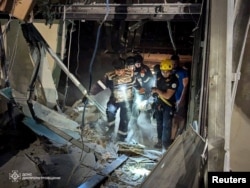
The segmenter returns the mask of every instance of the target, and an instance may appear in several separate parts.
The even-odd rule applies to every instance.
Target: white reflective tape
[[[100,87],[105,90],[107,88],[103,82],[99,80],[97,82]]]
[[[118,134],[125,135],[127,135],[129,133],[118,130]]]
[[[113,126],[115,123],[115,119],[114,121],[108,122],[108,126]]]

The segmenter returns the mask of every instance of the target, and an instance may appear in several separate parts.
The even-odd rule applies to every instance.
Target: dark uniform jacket
[[[138,81],[134,78],[133,74],[130,70],[126,69],[125,70],[125,75],[121,77],[118,77],[115,73],[114,71],[107,73],[106,74],[106,85],[111,91],[111,97],[113,97],[116,103],[128,101],[132,101],[133,100],[134,92],[134,88],[139,89],[140,89],[140,85]]]
[[[160,74],[157,75],[156,87],[160,90],[164,92],[166,92],[168,88],[169,89],[176,90],[178,86],[178,80],[176,76],[174,74],[169,77],[170,78],[165,78]],[[166,99],[158,96],[158,103],[164,104],[174,108],[175,106],[176,99],[174,94],[170,99]]]

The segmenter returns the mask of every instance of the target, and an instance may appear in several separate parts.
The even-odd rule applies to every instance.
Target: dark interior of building
[[[179,54],[182,64],[189,66],[189,75],[193,74],[192,67],[195,53],[196,61],[201,59],[197,46],[204,36],[205,5],[203,1],[154,1],[154,3],[145,0],[136,2],[130,1],[99,1],[93,2],[85,1],[60,1],[55,3],[40,1],[34,6],[34,20],[44,20],[44,24],[50,27],[57,21],[66,23],[66,39],[63,63],[68,69],[80,82],[91,95],[95,88],[97,81],[102,79],[105,73],[113,70],[111,63],[116,56],[125,59],[129,56],[138,53],[142,54],[145,64],[153,70],[153,66],[160,63],[164,57]],[[99,164],[99,158],[95,152],[89,154],[82,148],[82,155],[91,159],[82,159],[83,163],[91,163],[94,154],[95,162],[89,166],[92,170],[92,177],[88,179],[76,176],[76,172],[83,174],[88,170],[85,165],[78,170],[74,168],[75,162],[70,159],[66,162],[63,156],[67,158],[71,156],[78,157],[80,152],[75,152],[67,144],[59,147],[55,146],[54,138],[59,135],[49,136],[37,133],[33,128],[41,122],[44,126],[43,119],[35,122],[19,112],[19,105],[14,105],[10,102],[9,110],[1,115],[1,126],[3,123],[1,138],[1,165],[4,169],[8,169],[8,164],[12,164],[12,158],[19,155],[19,151],[23,151],[28,161],[24,162],[29,166],[29,161],[38,166],[38,172],[26,168],[26,172],[39,173],[44,176],[56,176],[67,179],[67,187],[99,187],[101,182],[105,187],[103,179],[93,186],[87,186],[89,182],[97,181],[96,167],[90,167]],[[66,72],[61,71],[58,87],[59,99],[59,106],[66,115],[75,106],[76,102],[85,98],[79,89],[69,78]],[[159,155],[158,151],[152,148],[155,129],[150,123],[152,118],[141,112],[139,132],[135,131],[131,137],[134,142],[140,142],[147,149],[151,149]],[[128,178],[127,182],[116,180],[106,180],[106,187],[112,187],[141,186],[146,175],[125,174]],[[25,182],[29,185],[42,185],[46,187],[62,187],[66,181],[50,182],[46,180],[38,183]],[[146,153],[154,160],[145,163],[150,172],[159,160]],[[17,171],[12,171],[10,179],[17,181],[19,177]],[[199,101],[196,101],[194,106],[196,113],[191,112],[193,116],[198,116]],[[86,127],[97,127],[100,123],[96,119]],[[103,145],[104,141],[97,135],[93,142]],[[51,155],[52,164],[39,155]],[[177,181],[180,186],[188,183],[186,178]],[[200,83],[197,81],[195,94],[199,92]],[[109,16],[105,19],[108,4],[110,9]],[[127,163],[124,168],[136,168]],[[1,19],[9,19],[8,15],[3,14]],[[125,150],[125,153],[133,158],[133,154]],[[26,187],[21,180],[17,185]],[[64,3],[69,5],[65,13]],[[199,80],[200,74],[196,74],[195,79]],[[141,145],[136,145],[137,149],[142,150]],[[26,40],[30,33],[24,33]],[[202,129],[201,132],[205,138],[206,133]],[[96,6],[97,10],[92,11],[92,6]],[[99,113],[94,112],[94,116],[99,117]],[[197,65],[198,72],[202,68]],[[106,93],[101,98],[107,98]],[[18,77],[15,72],[14,79]],[[105,167],[110,162],[106,161]],[[202,148],[203,144],[196,148]],[[60,136],[65,135],[58,132]],[[190,176],[189,180],[195,178]]]
[[[68,57],[67,55],[70,49],[70,71],[76,75],[78,79],[82,81],[83,85],[87,88],[89,87],[89,78],[90,74],[93,74],[91,83],[93,84],[98,80],[102,78],[104,71],[108,71],[112,69],[111,64],[112,60],[109,57],[121,56],[126,59],[127,54],[140,53],[144,54],[146,64],[155,64],[160,62],[151,62],[146,58],[158,54],[177,54],[185,56],[192,56],[194,41],[194,37],[195,27],[197,27],[197,23],[195,20],[185,21],[172,21],[168,23],[167,21],[149,21],[140,26],[139,28],[134,31],[129,31],[129,25],[134,25],[138,22],[120,21],[108,22],[101,28],[97,50],[92,69],[92,73],[89,72],[93,53],[96,44],[97,36],[96,32],[98,25],[97,21],[87,21],[83,22],[76,20],[73,25],[73,32],[71,33],[72,23],[68,27],[68,34],[66,47],[68,47],[64,61],[65,65],[67,65]],[[60,81],[60,85],[64,88],[65,84],[65,74],[62,73]],[[70,106],[76,100],[72,97],[68,99]],[[191,65],[191,58],[184,60],[185,61]],[[99,59],[103,58],[106,57],[105,62]],[[111,27],[105,25],[113,25]],[[170,28],[172,32],[168,32]]]

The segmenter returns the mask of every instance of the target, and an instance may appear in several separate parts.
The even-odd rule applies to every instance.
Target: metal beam
[[[75,121],[67,117],[63,114],[61,114],[39,103],[35,101],[32,101],[33,109],[35,113],[36,117],[43,121],[47,123],[49,123],[58,128],[74,131],[79,133],[81,132],[80,127],[80,125]]]
[[[102,20],[108,11],[108,16],[106,20],[109,21],[115,19],[119,19],[129,21],[136,21],[144,19],[148,19],[156,21],[178,19],[182,20],[187,19],[193,20],[197,18],[201,13],[201,4],[181,3],[159,4],[154,3],[148,4],[107,4],[109,5],[103,4],[86,4],[78,3],[67,6],[65,10],[62,6],[57,7],[59,11],[59,14],[63,15],[65,13],[65,19],[96,20]]]
[[[122,155],[114,161],[109,165],[104,168],[101,172],[100,174],[97,174],[93,176],[85,182],[82,184],[77,187],[79,188],[93,188],[98,186],[99,187],[102,182],[106,179],[108,178],[109,174],[110,174],[117,168],[125,162],[128,158],[126,155]]]
[[[231,116],[228,117],[228,113],[231,108],[231,97],[231,91],[228,91],[229,87],[228,87],[231,83],[230,75],[232,75],[232,70],[231,66],[232,64],[230,56],[230,52],[231,42],[229,36],[232,36],[232,26],[228,19],[231,19],[229,14],[232,1],[224,0],[216,1],[218,0],[211,0],[210,30],[209,53],[209,84],[208,91],[209,89],[208,106],[208,171],[223,171],[224,167],[224,157],[226,152],[225,147],[226,138],[225,132],[228,131],[228,125],[230,124],[230,120]]]
[[[241,76],[242,65],[243,57],[245,52],[245,48],[247,40],[247,37],[250,25],[250,14],[249,10],[250,8],[250,4],[248,0],[240,0],[242,1],[237,1],[235,6],[236,6],[235,10],[234,19],[234,30],[233,45],[234,43],[233,50],[233,62],[232,67],[234,75],[233,77],[232,102],[231,110],[233,111],[234,104],[236,93],[237,93],[238,83]]]

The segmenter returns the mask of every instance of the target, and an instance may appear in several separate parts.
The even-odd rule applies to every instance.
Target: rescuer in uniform
[[[111,95],[107,104],[106,112],[107,116],[108,124],[109,128],[108,133],[112,133],[114,131],[116,114],[118,109],[120,109],[120,119],[117,137],[116,141],[125,141],[128,133],[128,126],[129,118],[131,114],[131,109],[135,93],[136,92],[144,92],[140,85],[134,77],[131,70],[125,68],[125,61],[120,58],[114,60],[112,64],[114,68],[114,71],[105,74],[106,81],[106,85],[111,91]]]
[[[143,59],[141,55],[138,54],[134,56],[128,56],[130,57],[126,58],[126,67],[132,71],[135,77],[135,80],[136,78],[144,89],[145,89],[146,93],[146,94],[151,93],[146,91],[150,91],[153,84],[153,75],[150,69],[147,65],[143,64]]]
[[[171,144],[171,138],[170,140],[171,135],[172,119],[174,111],[175,105],[175,93],[178,86],[178,80],[175,75],[173,71],[174,65],[173,66],[173,61],[169,59],[166,59],[160,62],[160,70],[161,74],[158,74],[156,83],[156,87],[152,88],[152,93],[153,95],[156,99],[155,105],[157,109],[155,112],[155,116],[157,124],[157,133],[158,141],[155,146],[157,148],[162,148],[166,150]]]
[[[174,141],[177,136],[182,133],[185,128],[187,112],[187,104],[188,88],[189,80],[188,71],[181,67],[180,64],[180,60],[178,55],[172,55],[171,57],[171,61],[172,59],[174,63],[174,71],[176,76],[178,80],[178,87],[175,94],[176,100],[176,110],[174,114],[173,121],[171,139]]]
[[[145,74],[145,78],[152,78],[153,76],[151,71],[149,67],[143,63],[143,59],[142,55],[138,54],[137,53],[134,57],[135,61],[135,66],[134,73],[136,77],[142,70],[143,70]]]

